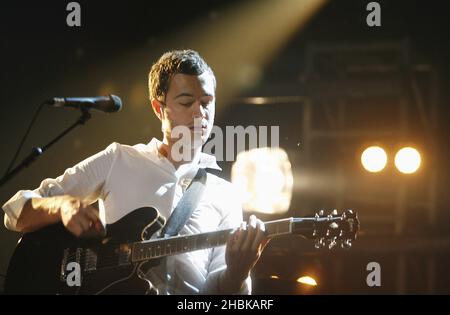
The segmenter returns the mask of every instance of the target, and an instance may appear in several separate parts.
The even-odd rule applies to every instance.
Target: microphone
[[[45,103],[51,106],[58,107],[70,107],[80,109],[93,109],[101,111],[108,113],[112,113],[120,111],[122,107],[122,101],[118,96],[114,95],[108,95],[110,96],[87,97],[72,97],[62,98],[56,97],[46,101]]]

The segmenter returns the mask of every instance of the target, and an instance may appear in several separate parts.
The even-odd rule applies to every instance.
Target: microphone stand
[[[76,127],[80,125],[84,125],[91,117],[89,109],[84,108],[80,108],[82,114],[76,122],[66,129],[60,134],[43,147],[34,147],[31,152],[19,165],[9,172],[3,176],[0,180],[0,187],[2,186],[11,179],[15,176],[22,170],[27,167],[33,162],[48,149],[59,140],[67,134]]]

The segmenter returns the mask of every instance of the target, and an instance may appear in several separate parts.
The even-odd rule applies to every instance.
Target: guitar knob
[[[331,214],[334,216],[338,215],[337,209],[334,209]]]
[[[323,216],[324,214],[324,210],[320,210],[319,212],[319,216]]]

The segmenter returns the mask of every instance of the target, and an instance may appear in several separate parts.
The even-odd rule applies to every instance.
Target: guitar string
[[[231,233],[234,229],[227,229],[225,230],[217,231],[215,235],[208,237],[204,240],[207,244],[197,244],[201,236],[205,236],[209,233],[199,234],[195,236],[187,235],[179,236],[155,241],[155,244],[159,242],[164,243],[169,243],[165,245],[161,245],[161,247],[150,249],[150,253],[158,251],[159,254],[155,255],[150,254],[148,258],[144,255],[140,260],[148,260],[160,258],[162,257],[180,254],[191,251],[195,248],[195,250],[200,250],[223,245],[227,242],[223,239]],[[102,265],[108,266],[117,264],[119,259],[117,254],[114,253],[110,254],[103,254],[101,258]],[[186,240],[188,245],[182,246],[182,250],[175,249],[175,252],[167,252],[167,250],[170,241],[175,241],[175,248],[178,248],[177,241],[179,240]],[[70,262],[77,257],[77,252],[73,252],[66,257],[66,262]],[[91,263],[93,261],[85,261],[90,258],[93,259],[97,255],[88,253],[87,255],[93,255],[87,259],[86,254],[80,258],[80,261]],[[194,246],[191,247],[189,242],[193,240]],[[83,250],[86,253],[89,248]],[[174,247],[170,247],[171,250]]]
[[[202,249],[210,247],[218,246],[220,242],[221,243],[225,242],[224,238],[228,235],[224,235],[220,235],[215,238],[212,237],[208,240],[203,240],[208,243],[202,244],[198,244],[198,240],[193,242],[194,246],[192,246],[192,243],[187,245],[182,246],[181,245],[182,249],[176,249],[174,253],[166,250],[162,250],[169,247],[163,245],[159,248],[154,247],[152,252],[158,251],[160,253],[156,255],[149,255],[154,257],[149,258],[157,258],[161,256],[166,256],[172,254],[177,254],[177,252],[182,253],[186,251],[190,251],[194,248]],[[118,255],[114,254],[107,255],[103,254],[102,257],[102,261],[109,261],[105,258],[112,258],[116,259]],[[77,257],[77,252],[69,254],[66,258],[66,260],[70,260]],[[94,254],[88,253],[87,255],[94,257]],[[92,248],[88,248],[83,250],[85,252]],[[86,258],[86,253],[84,255],[80,258]],[[175,248],[179,247],[177,244]]]
[[[175,252],[167,252],[167,250],[165,252],[162,250],[164,246],[158,249],[159,255],[151,255],[147,258],[146,256],[143,260],[159,258],[172,255],[181,254],[186,252],[193,251],[193,248],[197,248],[194,250],[200,250],[205,249],[216,246],[220,246],[225,244],[224,236],[228,236],[225,232],[229,230],[224,230],[220,232],[224,233],[219,235],[215,238],[211,236],[209,240],[205,239],[206,244],[198,244],[198,240],[195,240],[193,247],[190,247],[188,239],[188,245],[183,247],[187,247],[180,250],[175,250]],[[113,253],[108,255],[102,255],[101,262],[105,265],[112,265],[117,264],[119,259],[117,255]],[[66,263],[70,262],[77,257],[77,252],[69,254],[66,258]],[[86,254],[80,256],[80,261],[86,261]],[[154,243],[161,242],[167,242],[167,240],[160,240]],[[175,237],[170,239],[171,240],[177,239],[179,238]],[[96,256],[92,253],[91,259]],[[150,252],[155,252],[156,248],[155,248]],[[88,248],[83,250],[86,252],[89,248]],[[178,239],[184,239],[182,236]],[[167,248],[167,244],[165,248]]]

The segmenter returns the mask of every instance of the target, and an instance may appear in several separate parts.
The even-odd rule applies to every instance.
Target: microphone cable
[[[13,167],[22,148],[31,130],[31,129],[35,122],[38,116],[42,109],[46,104],[46,102],[44,102],[40,104],[31,121],[24,136],[23,137],[15,154],[13,158],[6,171],[4,176],[6,176],[12,168]]]

